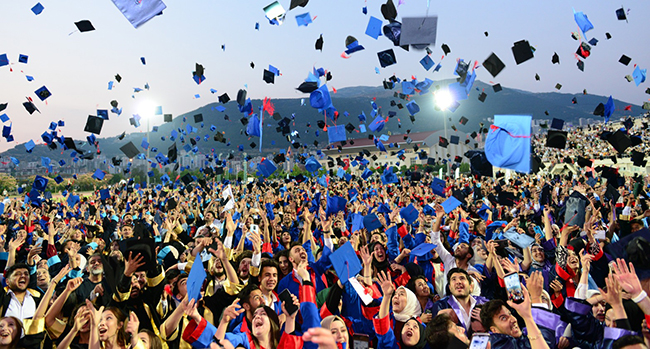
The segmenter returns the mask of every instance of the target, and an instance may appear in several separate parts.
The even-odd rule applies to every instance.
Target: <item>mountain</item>
[[[359,116],[363,110],[366,116],[366,125],[373,121],[371,104],[373,100],[381,110],[382,115],[387,116],[390,110],[397,114],[388,121],[382,133],[390,132],[394,134],[437,130],[443,128],[443,117],[449,117],[449,126],[454,125],[461,131],[469,133],[477,129],[480,122],[489,124],[488,118],[496,114],[527,114],[536,119],[562,118],[568,123],[577,124],[580,118],[601,118],[592,114],[596,106],[607,101],[607,97],[585,94],[568,94],[559,92],[545,93],[536,93],[503,87],[502,91],[495,93],[491,85],[476,81],[467,100],[460,101],[460,107],[454,112],[436,112],[432,93],[411,96],[421,109],[415,116],[415,121],[411,122],[407,108],[391,107],[391,101],[405,106],[408,101],[399,98],[400,85],[389,91],[381,87],[371,87],[365,86],[342,88],[331,94],[334,107],[340,112],[336,124],[343,125],[350,123],[358,129],[348,134],[348,139],[368,137],[368,133],[358,133]],[[246,128],[239,120],[244,116],[239,111],[237,103],[233,100],[227,103],[223,112],[216,110],[222,103],[212,103],[174,118],[172,122],[159,125],[158,131],[151,133],[151,145],[166,155],[168,147],[172,144],[169,137],[173,129],[187,130],[188,125],[198,129],[198,133],[191,133],[192,138],[201,137],[196,141],[201,153],[210,153],[213,148],[216,153],[239,152],[238,146],[243,145],[246,152],[252,155],[258,154],[260,141],[258,137],[247,137],[244,133]],[[314,140],[319,142],[319,149],[327,146],[327,132],[319,131],[319,136],[315,135],[317,121],[326,119],[309,105],[309,95],[305,93],[302,106],[301,99],[272,99],[276,113],[291,120],[290,127],[292,131],[297,131],[300,138],[291,138],[314,149]],[[264,154],[281,150],[292,146],[288,139],[275,131],[279,122],[265,113],[262,144]],[[16,157],[22,161],[40,161],[41,156],[51,157],[54,163],[61,159],[70,160],[69,152],[52,151],[43,145],[38,145],[31,154],[26,153],[24,145],[20,144],[0,155]],[[124,155],[118,148],[131,141],[139,148],[145,133],[133,133],[120,142],[116,137],[99,138],[99,147],[103,155],[110,157]],[[611,119],[616,119],[625,115],[638,115],[644,112],[640,106],[634,104],[628,112],[623,110],[627,103],[615,99],[617,109]],[[223,132],[230,146],[213,140],[214,132],[210,132],[210,125],[215,125],[218,132]],[[453,80],[435,82],[430,91],[453,82]],[[203,114],[204,128],[193,120],[196,114]],[[252,100],[253,108],[257,112],[262,104],[262,100]],[[458,121],[463,115],[470,120],[466,125],[460,125]],[[479,101],[478,97],[482,90],[488,95],[484,102]],[[177,138],[176,145],[180,151],[185,145]],[[86,141],[79,149],[92,150]],[[189,137],[185,135],[185,143],[190,144]],[[327,125],[333,125],[332,120],[328,120]],[[147,131],[141,126],[137,131]],[[575,96],[577,103],[571,103]],[[258,147],[249,146],[254,142]]]

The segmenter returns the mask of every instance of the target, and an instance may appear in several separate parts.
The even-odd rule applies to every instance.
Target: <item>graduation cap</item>
[[[451,51],[448,45],[447,44],[443,44],[442,43],[441,48],[443,51],[445,55],[445,56],[449,54]]]
[[[449,143],[452,144],[459,144],[460,139],[459,136],[453,135],[451,136],[450,137]]]
[[[389,50],[382,51],[377,53],[378,58],[381,66],[383,68],[397,63],[393,49],[387,49]]]
[[[502,90],[502,86],[500,84],[496,84],[492,86],[495,93],[500,91]]]
[[[439,146],[445,148],[449,145],[449,143],[447,139],[441,136],[439,139]]]
[[[566,204],[566,208],[564,218],[564,223],[568,225],[576,225],[582,227],[585,222],[585,216],[587,203],[587,199],[581,194],[577,191],[573,191],[567,200]]]
[[[42,101],[46,100],[46,99],[52,95],[50,91],[45,87],[47,86],[42,86],[42,87],[35,91],[35,93],[39,98]]]
[[[32,114],[36,111],[41,112],[36,107],[33,102],[29,101],[27,101],[23,103],[24,108],[27,110],[30,115]]]
[[[275,74],[272,72],[266,69],[265,69],[263,73],[263,80],[268,84],[274,84],[274,82]]]
[[[622,64],[626,66],[631,62],[631,58],[623,54],[618,61]]]
[[[559,56],[557,53],[553,53],[555,54],[553,55],[551,60],[553,64],[558,64],[560,63]]]
[[[520,40],[522,41],[515,42],[512,48],[512,51],[517,65],[518,65],[534,57],[533,51],[528,41],[526,40]]]
[[[469,120],[464,116],[462,116],[459,121],[460,124],[462,125],[466,125]]]
[[[218,100],[223,104],[225,104],[230,101],[230,99],[227,93],[225,93],[218,97]]]
[[[589,159],[579,156],[577,162],[580,167],[589,167],[592,165],[592,161]]]
[[[195,115],[194,116],[194,122],[197,123],[203,122],[203,115],[201,114],[197,114]]]
[[[91,22],[88,20],[81,20],[83,21],[75,22],[75,24],[76,26],[80,32],[83,32],[94,31],[95,29]]]
[[[140,152],[133,142],[130,142],[119,148],[128,158],[132,159],[136,157]]]
[[[174,143],[168,148],[167,157],[169,160],[169,162],[173,162],[177,160],[177,148],[176,143]]]
[[[645,167],[647,163],[648,162],[644,160],[645,154],[641,152],[636,151],[632,151],[632,153],[631,158],[634,165],[634,166]]]
[[[482,102],[486,101],[487,95],[485,92],[481,92],[479,96],[478,95],[478,100]]]
[[[565,131],[553,130],[549,130],[548,132],[546,146],[547,147],[555,148],[560,149],[565,149],[567,140],[567,134],[569,134]]]
[[[89,115],[87,119],[87,121],[84,130],[86,132],[94,133],[99,135],[103,126],[104,119],[101,118],[96,116],[90,115]]]
[[[495,53],[492,53],[482,64],[490,74],[494,77],[496,77],[505,67],[505,65]]]
[[[155,261],[155,244],[154,240],[146,237],[144,238],[131,238],[124,240],[120,243],[120,249],[125,258],[128,258],[129,254],[134,258],[139,254],[143,257],[143,265],[136,270],[139,271],[146,271]],[[136,226],[134,230],[138,230],[143,229]]]
[[[561,130],[563,129],[564,121],[564,120],[556,118],[553,118],[550,127],[554,129]]]
[[[315,44],[315,48],[316,50],[320,50],[322,51],[323,46],[324,42],[322,34],[321,34],[319,38],[316,40]]]
[[[618,20],[627,20],[626,14],[624,8],[620,8],[615,11]]]
[[[626,149],[632,145],[632,141],[623,131],[618,130],[612,134],[607,140],[614,148],[617,152],[621,153],[625,152]]]

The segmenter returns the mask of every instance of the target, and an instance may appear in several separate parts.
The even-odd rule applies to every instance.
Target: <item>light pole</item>
[[[150,141],[150,117],[151,116],[147,115],[147,144],[148,144],[147,148],[147,152],[146,159],[147,157],[146,163],[148,163],[149,158],[150,154],[150,150],[151,146]],[[147,173],[146,178],[147,189],[149,189],[150,185],[150,178],[148,174]]]
[[[454,101],[453,97],[447,88],[442,89],[438,90],[434,93],[434,103],[439,109],[443,111],[443,123],[445,139],[449,142],[448,135],[446,110],[452,105]],[[447,172],[448,177],[450,174],[450,170],[449,159],[447,159]],[[449,143],[447,146],[449,147]]]

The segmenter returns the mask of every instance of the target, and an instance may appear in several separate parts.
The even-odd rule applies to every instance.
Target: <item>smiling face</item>
[[[40,268],[38,269],[37,270],[37,286],[42,289],[46,288],[50,281],[50,276],[47,268]]]
[[[283,275],[285,275],[289,273],[291,271],[290,266],[289,260],[288,258],[284,256],[280,256],[278,261],[280,266],[280,269]]]
[[[9,318],[3,318],[0,322],[0,345],[7,346],[11,344],[21,335],[21,331],[20,327],[13,318],[7,317]]]
[[[425,279],[420,278],[416,280],[415,285],[415,291],[416,296],[421,297],[428,297],[430,294],[430,289]]]
[[[545,260],[545,255],[544,250],[542,247],[538,246],[533,246],[531,249],[532,258],[537,262],[539,263],[543,263]]]
[[[567,266],[569,266],[574,272],[578,270],[580,266],[580,262],[579,258],[576,253],[572,250],[568,250]]]
[[[12,291],[17,292],[23,292],[26,290],[29,283],[29,270],[20,268],[14,271],[10,276],[7,282],[7,284]]]
[[[103,265],[100,256],[95,255],[95,256],[90,257],[88,261],[87,268],[88,272],[94,275],[99,275],[103,274]]]
[[[386,258],[385,250],[384,249],[383,245],[380,244],[382,243],[376,243],[373,248],[373,252],[375,253],[375,259],[379,262],[384,262]]]
[[[349,340],[349,334],[346,325],[341,321],[337,319],[337,320],[332,321],[330,328],[332,334],[337,344],[338,343],[347,343]]]
[[[265,266],[260,273],[261,282],[260,283],[260,287],[264,293],[274,290],[277,284],[278,280],[278,272],[276,267],[270,266]]]
[[[253,327],[251,333],[257,338],[259,338],[270,333],[271,329],[270,321],[268,316],[266,312],[263,307],[259,307],[254,313],[252,321],[252,325]]]
[[[420,327],[416,319],[412,319],[407,321],[405,325],[403,326],[401,336],[402,342],[405,346],[410,347],[417,345],[420,340],[421,333],[420,332]]]
[[[407,304],[407,292],[405,288],[401,287],[399,288],[398,288],[394,295],[392,300],[393,310],[394,312],[401,313],[405,308]]]
[[[116,315],[110,310],[107,310],[102,313],[100,321],[98,328],[100,341],[104,342],[116,337],[120,328],[123,326],[123,322],[119,322]]]
[[[508,309],[504,306],[502,306],[501,311],[494,316],[493,321],[494,325],[490,327],[490,331],[502,334],[509,335],[515,338],[521,337],[522,333],[517,323],[516,319]]]
[[[241,278],[245,280],[249,277],[250,267],[250,266],[252,259],[250,258],[243,258],[239,264],[238,269],[238,273],[240,277]]]

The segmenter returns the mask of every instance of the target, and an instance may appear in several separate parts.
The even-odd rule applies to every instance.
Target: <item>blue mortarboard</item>
[[[393,173],[392,168],[393,167],[389,167],[384,170],[384,171],[381,176],[381,180],[384,185],[392,183],[398,183],[398,179],[396,174]]]
[[[215,130],[216,132],[216,126],[212,125],[210,127],[210,131],[214,132]]]
[[[380,134],[379,140],[383,142],[383,141],[387,141],[389,140],[389,136],[386,134],[382,134],[381,136]]]
[[[187,279],[187,296],[190,301],[194,300],[198,301],[200,296],[200,292],[204,282],[207,277],[203,264],[199,258],[193,264]]]
[[[295,16],[298,26],[307,26],[312,23],[312,20],[310,15],[308,12],[306,13]]]
[[[45,167],[49,167],[51,163],[51,159],[48,157],[41,157],[41,165]]]
[[[0,67],[3,66],[10,64],[8,58],[6,54],[0,54]]]
[[[57,126],[57,123],[55,122],[51,122],[49,128],[49,130],[53,130],[52,131],[56,130]]]
[[[108,189],[104,189],[100,190],[100,199],[102,200],[106,200],[110,198],[110,190]]]
[[[60,175],[54,178],[54,179],[57,184],[59,184],[63,182],[63,179]]]
[[[323,84],[322,86],[315,90],[311,92],[310,97],[310,104],[313,108],[320,109],[328,109],[332,107],[332,103],[330,95],[326,84]]]
[[[268,159],[264,159],[263,161],[258,164],[258,169],[261,174],[265,177],[268,177],[276,171],[277,169],[276,165],[271,161]]]
[[[329,256],[331,262],[336,272],[338,277],[344,285],[351,278],[356,276],[362,269],[361,264],[350,242],[348,242],[340,247]]]
[[[610,120],[609,119],[615,110],[615,105],[612,96],[610,95],[608,100],[604,107],[605,107],[604,114],[603,114],[605,118],[606,122]]]
[[[360,51],[365,49],[362,45],[361,46],[357,40],[355,40],[346,45],[347,50],[344,52],[349,55],[355,52]]]
[[[365,229],[369,232],[371,232],[377,229],[379,229],[383,227],[377,216],[372,213],[365,216],[364,215],[363,221],[363,225]]]
[[[435,216],[435,212],[433,208],[428,204],[427,204],[423,206],[423,210],[422,211],[424,215],[431,216]]]
[[[40,194],[37,190],[33,189],[29,192],[28,197],[29,201],[33,204],[37,206],[40,206],[42,203],[42,199],[40,198]]]
[[[89,134],[91,135],[87,136],[87,140],[90,145],[94,145],[96,141],[96,136],[93,134]],[[44,140],[45,142],[45,139]]]
[[[375,138],[374,137],[374,142],[376,147],[382,152],[386,152],[386,149],[382,142],[379,139]],[[392,147],[392,144],[391,145]]]
[[[404,94],[408,94],[406,95],[414,94],[415,92],[415,86],[413,82],[411,81],[405,80],[401,83],[403,95]]]
[[[249,136],[255,136],[260,137],[261,133],[260,125],[260,121],[258,117],[254,115],[249,118],[249,123],[248,121],[246,132],[247,132]]]
[[[564,121],[564,120],[556,118],[553,118],[551,122],[551,126],[550,127],[554,129],[561,130],[563,129]]]
[[[375,39],[379,39],[377,38],[381,35],[382,25],[382,21],[374,16],[370,16],[368,24],[366,29],[365,34]]]
[[[328,196],[327,199],[327,208],[326,212],[327,216],[329,216],[337,213],[340,211],[344,211],[347,203],[347,200],[342,197],[336,196]]]
[[[363,110],[358,116],[359,121],[362,122],[366,121],[366,116]]]
[[[388,213],[392,212],[388,204],[384,203],[380,203],[377,210],[378,213]]]
[[[383,118],[384,117],[378,116],[366,127],[372,132],[379,132],[384,128],[385,122]]]
[[[633,72],[632,76],[636,85],[638,87],[641,83],[645,82],[646,78],[647,69],[642,69],[637,65]]]
[[[25,142],[25,147],[27,152],[31,152],[35,146],[35,144],[33,140],[29,140],[26,144]]]
[[[428,54],[425,57],[420,60],[420,64],[423,66],[426,71],[429,71],[435,64],[435,63]]]
[[[41,176],[37,175],[33,183],[33,184],[32,188],[38,191],[43,192],[47,186],[49,180],[48,179]]]
[[[489,206],[488,206],[484,203],[481,208],[477,211],[477,213],[481,219],[485,220],[486,222],[489,217],[487,211],[489,210]]]
[[[154,172],[153,171],[149,171],[148,173],[147,171],[147,176],[149,177],[153,177],[154,176]]]
[[[189,144],[185,144],[183,148],[186,152],[190,152],[192,149],[191,145]]]
[[[24,188],[22,187],[18,187],[17,191],[18,191],[19,194],[22,194],[24,192]]]
[[[20,162],[17,158],[13,157],[10,157],[11,161],[16,165],[18,165]]]
[[[361,133],[365,133],[366,131],[366,126],[364,124],[360,124],[359,127],[359,129]]]
[[[531,124],[532,118],[530,115],[495,115],[494,121],[494,125],[491,127],[485,142],[485,153],[488,160],[492,165],[497,167],[511,169],[521,173],[530,173]]]
[[[44,9],[44,6],[39,2],[31,8],[31,11],[36,15],[40,15]]]
[[[328,139],[330,143],[333,143],[346,140],[346,134],[345,125],[340,125],[336,126],[330,126],[327,131],[328,133]]]
[[[361,176],[364,180],[371,176],[372,175],[372,171],[371,171],[367,168],[365,168],[364,171]]]
[[[583,34],[590,30],[594,28],[593,24],[590,22],[586,15],[582,12],[575,12],[574,10],[574,18],[576,22],[580,28],[583,33]]]
[[[92,176],[94,178],[101,181],[102,180],[104,179],[106,173],[103,171],[99,169],[98,168]]]
[[[417,220],[419,213],[419,211],[412,205],[414,204],[410,204],[410,205],[400,210],[400,216],[410,225],[411,225]]]
[[[407,111],[408,110],[410,114],[410,115],[414,115],[420,111],[420,108],[414,100],[413,100],[406,104]]]
[[[65,122],[63,120],[59,120],[58,122],[58,126],[61,127],[65,126]]]
[[[42,87],[35,91],[36,95],[38,96],[41,101],[45,101],[46,99],[52,95],[50,91],[44,86],[42,86]]]
[[[457,199],[455,197],[451,196],[441,204],[446,214],[447,213],[448,214],[461,205],[461,202]]]
[[[416,247],[412,249],[410,255],[418,257],[421,257],[425,255],[435,248],[437,247],[437,245],[429,243],[424,243],[420,244]]]
[[[147,148],[148,150],[149,144],[146,138],[143,138],[142,142],[141,143],[141,147],[146,150]]]
[[[312,156],[305,161],[305,167],[308,172],[312,173],[316,171],[322,167],[318,160],[316,159]]]
[[[10,124],[11,125],[7,125],[3,126],[2,136],[6,138],[10,136],[11,135],[11,131],[12,125]]]
[[[337,172],[337,177],[342,178],[343,178],[346,172],[345,171],[342,167],[338,167]]]
[[[3,122],[9,121],[10,120],[8,116],[6,115],[8,114],[3,114],[1,115],[0,116],[0,120]]]
[[[363,222],[364,216],[360,214],[356,213],[353,213],[351,232],[352,233],[353,233],[363,228]]]
[[[108,110],[104,110],[98,109],[97,112],[97,116],[105,120],[109,120]]]

